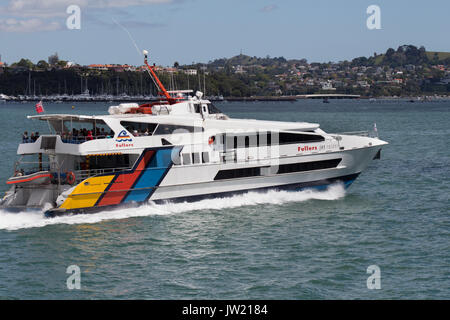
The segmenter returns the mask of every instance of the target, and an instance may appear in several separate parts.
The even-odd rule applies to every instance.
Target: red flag
[[[36,107],[35,105],[36,111],[37,113],[41,113],[45,111],[44,110],[42,102],[43,101],[39,101],[36,105]]]

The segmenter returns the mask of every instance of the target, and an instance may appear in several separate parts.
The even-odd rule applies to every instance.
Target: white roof
[[[123,120],[140,122],[157,123],[191,126],[201,126],[207,129],[228,130],[226,129],[245,130],[316,130],[320,125],[315,123],[299,122],[269,121],[265,120],[249,119],[237,119],[226,117],[219,119],[212,115],[208,115],[204,118],[198,113],[193,112],[188,103],[196,102],[197,103],[210,103],[206,100],[189,100],[170,106],[172,111],[168,114],[117,114],[95,115],[57,114],[27,116],[31,119],[61,121],[65,120],[80,121],[87,121],[104,120],[112,125],[111,120],[119,121]]]

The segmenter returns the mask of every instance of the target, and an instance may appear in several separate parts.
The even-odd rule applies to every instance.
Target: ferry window
[[[202,162],[205,163],[209,163],[209,153],[207,152],[202,152]]]
[[[161,140],[162,145],[172,145],[169,141],[163,138]]]
[[[220,110],[212,104],[209,104],[208,107],[209,114],[217,114],[222,113],[221,110]]]
[[[233,147],[233,137],[229,135],[224,135],[225,142],[226,148],[227,149],[232,149]]]
[[[199,164],[200,162],[200,154],[198,153],[192,153],[192,156],[193,164]]]
[[[252,133],[250,136],[245,136],[241,135],[237,136],[231,136],[227,135],[226,138],[226,149],[234,149],[246,147],[253,147],[257,146],[258,142],[258,139],[256,135]]]
[[[85,157],[89,164],[89,169],[107,169],[124,168],[129,167],[129,154],[124,154],[122,155],[102,155]]]
[[[195,113],[200,113],[200,105],[198,104],[194,104]]]
[[[311,162],[295,163],[291,164],[279,165],[279,168],[277,174],[290,173],[295,172],[310,171],[324,169],[335,168],[340,163],[342,159],[338,158],[339,159],[334,159],[318,161]]]
[[[260,176],[261,174],[261,167],[252,167],[248,168],[234,169],[224,170],[220,170],[216,175],[214,179],[215,180],[232,179],[236,178],[240,178],[256,176]]]
[[[251,134],[253,135],[247,136],[246,135],[245,146],[246,147],[256,147],[258,144],[257,139],[257,135]]]
[[[204,128],[200,127],[188,126],[175,125],[159,124],[155,132],[154,131],[154,135],[161,135],[172,134],[174,131],[179,130],[184,130],[190,133],[198,132],[202,132]]]
[[[43,149],[50,150],[54,150],[56,145],[56,137],[47,137],[43,136],[41,140],[41,144],[40,148]]]
[[[257,136],[257,146],[267,146],[268,144],[268,136],[267,132],[262,132],[264,133],[259,133]]]
[[[157,124],[153,123],[145,123],[137,122],[125,121],[121,121],[120,124],[129,132],[135,136],[147,136],[152,135],[156,128]]]
[[[190,165],[191,163],[191,155],[187,153],[183,153],[185,154],[182,154],[183,162],[184,165]]]
[[[54,124],[52,124],[55,128],[57,133],[61,134],[61,138],[64,143],[81,143],[88,140],[109,138],[113,138],[115,134],[111,128],[102,120],[98,119],[81,119],[73,118],[70,120],[64,120],[61,133],[61,124],[57,129]]]
[[[325,140],[323,136],[318,135],[300,134],[290,133],[284,132],[280,132],[279,135],[279,143],[282,144],[304,143],[316,142],[320,142]]]

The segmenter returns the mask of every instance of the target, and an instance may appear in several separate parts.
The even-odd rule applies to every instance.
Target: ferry
[[[47,217],[71,214],[92,213],[122,206],[137,206],[150,202],[166,202],[193,201],[206,198],[226,197],[233,194],[251,191],[262,192],[270,189],[283,190],[300,190],[306,188],[324,188],[334,183],[341,183],[347,188],[380,152],[386,142],[365,132],[344,134],[325,133],[317,123],[268,121],[230,118],[203,96],[202,92],[182,91],[167,91],[148,62],[148,52],[144,51],[144,62],[152,79],[160,92],[160,100],[143,104],[127,103],[109,107],[106,115],[42,114],[27,117],[31,119],[47,122],[50,132],[39,136],[35,141],[25,141],[18,146],[17,154],[21,157],[15,166],[13,175],[6,182],[10,187],[1,201],[2,208],[20,209],[29,208],[41,208]]]

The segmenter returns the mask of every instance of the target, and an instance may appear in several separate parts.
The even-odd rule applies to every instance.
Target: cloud
[[[270,5],[268,5],[264,7],[259,11],[263,12],[271,12],[279,8],[278,7],[278,6],[274,4]]]
[[[12,18],[7,19],[0,19],[0,32],[33,32],[37,30],[44,31],[53,31],[61,29],[61,25],[56,22],[45,22],[39,19],[35,18],[23,20],[19,20]]]
[[[64,23],[64,18],[68,16],[66,12],[67,7],[71,5],[77,5],[81,8],[83,16],[83,10],[88,9],[96,10],[103,9],[110,9],[116,11],[123,11],[128,7],[170,3],[177,2],[181,0],[11,0],[5,5],[0,5],[0,30],[4,32],[23,32],[40,31],[57,30],[60,23]],[[141,24],[139,21],[137,24]]]
[[[170,3],[175,0],[10,0],[8,5],[5,7],[0,7],[2,12],[13,15],[22,16],[58,16],[65,15],[65,9],[70,5],[77,5],[81,8],[117,8],[157,4]]]

